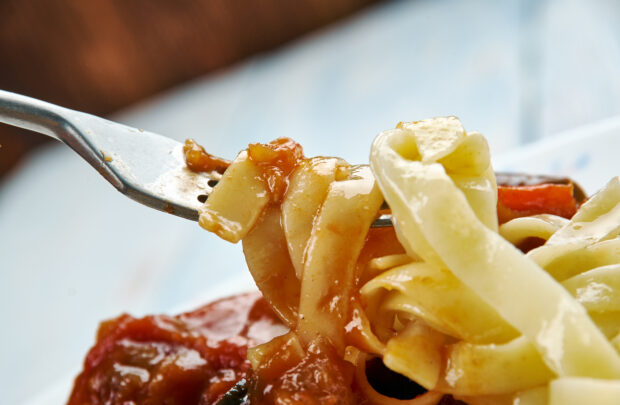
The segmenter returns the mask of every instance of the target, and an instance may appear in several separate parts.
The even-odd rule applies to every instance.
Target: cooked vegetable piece
[[[560,216],[566,218],[570,218],[577,212],[577,203],[573,195],[573,184],[554,184],[546,183],[542,184],[529,186],[498,186],[498,213],[501,223],[520,216],[528,216],[540,214],[551,214]]]
[[[77,377],[68,405],[140,405],[163,404],[190,405],[214,403],[250,370],[250,363],[246,358],[247,346],[265,342],[286,331],[259,293],[250,293],[217,301],[192,312],[175,316],[157,315],[138,319],[125,315],[102,323],[97,338],[97,342],[87,355],[82,373]]]

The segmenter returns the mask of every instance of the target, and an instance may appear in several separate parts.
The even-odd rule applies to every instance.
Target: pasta
[[[485,138],[477,132],[466,133],[457,117],[446,117],[398,124],[396,128],[379,134],[371,147],[370,166],[355,166],[336,158],[297,159],[293,168],[282,169],[283,140],[262,147],[278,151],[278,158],[262,158],[259,164],[250,150],[239,153],[207,200],[200,216],[200,225],[230,242],[242,241],[249,268],[259,289],[290,331],[285,335],[250,350],[248,355],[255,373],[248,396],[260,403],[333,403],[438,404],[446,395],[469,404],[512,404],[553,405],[620,403],[620,181],[616,177],[590,199],[569,219],[547,213],[513,218],[500,225],[498,221],[498,188]],[[367,364],[377,358],[390,370],[416,383],[425,391],[406,398],[389,397],[368,379]],[[284,173],[287,184],[275,195],[265,173]],[[374,229],[370,224],[385,211],[386,201],[394,228]],[[325,377],[306,381],[306,371]]]

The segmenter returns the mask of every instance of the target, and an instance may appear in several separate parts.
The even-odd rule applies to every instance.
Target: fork
[[[184,159],[183,144],[163,136],[110,121],[99,117],[65,108],[39,100],[10,92],[0,90],[0,122],[41,133],[61,141],[70,147],[93,167],[104,178],[123,194],[146,206],[191,220],[198,221],[198,210],[208,196],[214,186],[221,177],[220,173],[196,173],[187,168]]]
[[[22,95],[0,90],[0,122],[47,135],[68,145],[121,193],[146,206],[197,222],[199,215],[199,209],[221,177],[218,172],[204,173],[196,173],[186,167],[183,150],[183,144],[164,136],[127,126],[92,115],[76,111]],[[371,225],[375,227],[392,226],[390,217],[383,214]]]

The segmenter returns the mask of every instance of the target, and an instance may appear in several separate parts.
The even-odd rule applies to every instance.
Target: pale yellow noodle
[[[505,344],[495,344],[479,345],[462,341],[446,346],[446,367],[442,377],[436,389],[462,396],[498,395],[513,393],[546,384],[555,375],[544,363],[535,347],[523,336]]]
[[[610,378],[620,378],[620,357],[590,319],[583,307],[537,265],[497,234],[482,224],[462,192],[454,184],[439,164],[411,159],[411,150],[416,149],[416,136],[411,130],[386,131],[377,137],[371,150],[371,167],[395,217],[399,239],[406,249],[414,251],[429,263],[447,268],[491,305],[510,323],[530,340],[541,354],[546,364],[559,375]]]
[[[301,285],[295,274],[295,270],[289,256],[284,232],[281,223],[281,208],[277,205],[269,205],[264,211],[251,230],[243,240],[243,251],[251,274],[257,286],[276,313],[285,323],[289,327],[294,327],[297,322]]]
[[[327,194],[329,186],[335,179],[337,169],[346,165],[341,159],[317,157],[305,161],[294,171],[289,180],[289,185],[282,203],[282,220],[291,259],[295,269],[297,277],[301,280],[305,259],[305,251],[312,229],[314,221]]]
[[[203,228],[214,233],[225,240],[235,243],[242,239],[250,230],[269,201],[269,192],[262,178],[260,169],[250,161],[247,151],[242,151],[224,173],[220,181],[214,188],[204,205],[200,210],[199,223]]]
[[[562,282],[562,284],[589,312],[607,312],[620,311],[620,264],[614,264],[596,268],[580,274]]]
[[[242,239],[248,265],[259,289],[292,332],[248,352],[253,368],[261,367],[283,353],[300,360],[308,346],[317,339],[327,339],[344,359],[356,364],[356,382],[371,405],[436,405],[446,392],[472,405],[523,405],[620,404],[620,182],[616,177],[587,201],[570,221],[550,214],[515,219],[497,227],[497,187],[486,140],[480,133],[466,133],[457,117],[447,117],[402,123],[378,136],[371,149],[371,168],[348,165],[336,157],[307,159],[293,173],[281,207],[272,203],[258,167],[241,151],[201,210],[200,225],[232,243]],[[411,400],[399,400],[379,394],[366,379],[365,364],[370,355],[381,355],[386,366],[428,388],[428,393]],[[391,208],[396,234],[406,253],[361,260],[356,274],[356,264],[370,226],[384,198]],[[513,246],[533,236],[547,242],[525,255]],[[357,326],[358,338],[346,337]],[[367,284],[356,286],[356,276]]]
[[[344,353],[344,328],[348,319],[349,298],[353,292],[355,265],[371,223],[375,218],[383,200],[380,192],[368,167],[357,167],[352,170],[350,179],[331,182],[326,198],[314,223],[308,244],[302,279],[299,307],[299,318],[297,330],[302,341],[307,344],[318,336],[327,337],[340,353]]]
[[[398,335],[388,341],[383,359],[384,364],[392,370],[404,375],[429,390],[435,389],[443,368],[443,354],[442,350],[446,339],[444,335],[429,327],[422,321],[415,321],[409,323]]]
[[[616,176],[607,185],[584,204],[568,223],[553,234],[545,245],[533,250],[528,253],[529,258],[544,268],[555,278],[560,281],[575,274],[569,273],[567,269],[561,266],[554,265],[554,261],[560,260],[564,257],[582,254],[583,250],[599,242],[615,238],[620,230],[620,182]]]
[[[467,396],[455,396],[455,398],[463,401],[471,405],[548,405],[548,386],[541,386],[512,394],[496,395],[488,395],[471,397]]]
[[[561,247],[552,251],[548,251],[543,253],[545,265],[543,266],[545,270],[557,280],[562,281],[586,271],[598,267],[620,263],[620,239],[616,238],[608,240],[604,240],[582,248],[573,249],[573,246],[567,246],[563,252]],[[532,254],[536,255],[538,250],[534,249],[527,255],[536,261],[540,259],[536,256],[532,257]]]
[[[549,389],[549,405],[583,405],[587,404],[598,405],[618,405],[620,402],[620,380],[602,380],[586,378],[561,378],[551,382]]]
[[[407,264],[393,268],[376,277],[365,285],[360,291],[372,312],[377,305],[382,305],[385,310],[409,313],[423,319],[430,325],[445,333],[457,338],[479,343],[504,342],[518,336],[518,332],[501,318],[495,310],[485,302],[470,288],[463,283],[448,270],[439,268],[427,263],[420,262]],[[389,296],[381,295],[381,291],[394,291]]]
[[[514,245],[517,245],[526,239],[532,237],[548,240],[555,232],[569,222],[567,219],[553,215],[545,214],[526,217],[522,217],[513,219],[503,224],[499,228],[499,234]]]

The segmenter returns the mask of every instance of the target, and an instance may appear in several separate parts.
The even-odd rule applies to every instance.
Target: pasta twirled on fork
[[[620,384],[620,183],[616,177],[584,204],[570,220],[551,214],[518,217],[498,225],[498,189],[485,137],[475,132],[467,133],[457,118],[447,117],[399,124],[395,129],[382,132],[372,144],[369,166],[354,166],[335,158],[299,159],[287,180],[286,192],[274,199],[264,175],[280,167],[285,141],[264,146],[280,152],[280,158],[253,160],[251,150],[242,152],[224,174],[203,208],[199,224],[231,242],[242,240],[250,271],[263,295],[291,332],[249,351],[255,375],[249,394],[255,401],[290,401],[294,403],[349,402],[435,404],[446,394],[470,404],[578,404],[585,397],[598,404],[618,403]],[[425,389],[426,393],[410,398],[392,399],[367,380],[365,368],[369,360],[378,357],[391,370],[405,376]],[[385,200],[390,207],[394,229],[370,229]],[[316,379],[303,380],[304,370],[311,370]],[[530,239],[538,241],[536,246],[520,246]]]

